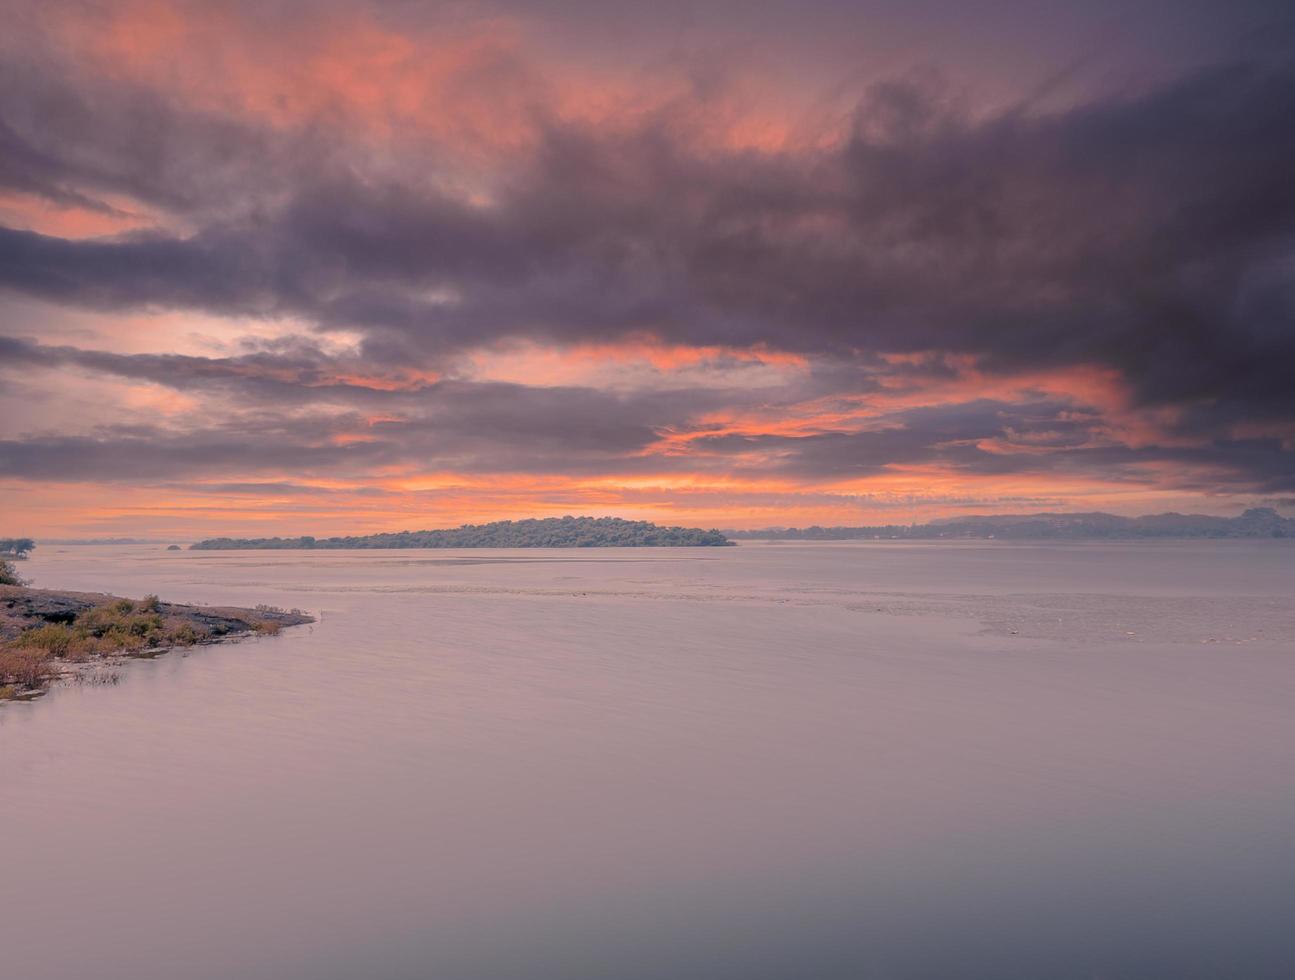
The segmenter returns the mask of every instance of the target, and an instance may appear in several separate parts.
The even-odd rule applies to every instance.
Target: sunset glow
[[[1236,513],[1249,506],[1295,507],[1295,407],[1292,269],[1295,61],[1267,49],[1213,47],[1222,16],[1195,12],[1134,59],[1120,42],[1092,55],[1104,16],[1080,29],[1047,4],[1014,26],[1031,37],[1008,51],[996,33],[956,17],[933,27],[898,3],[801,15],[753,12],[728,30],[667,4],[652,23],[636,5],[610,5],[598,15],[509,4],[111,2],[58,4],[19,1],[0,43],[0,489],[5,530],[51,536],[355,533],[578,512],[721,528],[910,522],[959,514],[1089,510]],[[1129,13],[1124,37],[1155,29]]]

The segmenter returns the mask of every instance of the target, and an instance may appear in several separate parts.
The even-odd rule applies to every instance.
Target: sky
[[[0,484],[0,534],[171,537],[359,533],[524,517],[590,513],[716,528],[913,522],[963,514],[1068,511],[1237,513],[1253,505],[1295,513],[1295,20],[1279,2],[858,0],[415,2],[398,0],[0,0]]]

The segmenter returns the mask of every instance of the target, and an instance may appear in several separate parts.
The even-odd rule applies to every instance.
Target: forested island
[[[956,539],[1130,539],[1165,538],[1295,538],[1295,519],[1284,518],[1271,508],[1252,508],[1236,518],[1168,513],[1135,517],[1126,517],[1098,512],[1069,514],[1049,513],[1030,515],[968,516],[921,524],[848,527],[773,528],[723,532],[733,539],[791,540],[841,540],[874,539],[925,540]]]
[[[617,518],[569,517],[502,521],[476,525],[467,524],[451,529],[392,532],[359,536],[267,538],[212,538],[192,544],[190,550],[309,549],[521,548],[646,547],[692,547],[725,546],[734,544],[719,531],[679,527],[663,527],[647,521],[633,521]]]

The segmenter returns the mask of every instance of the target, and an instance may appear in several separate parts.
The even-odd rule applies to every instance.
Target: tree
[[[12,539],[0,539],[0,553],[11,554],[20,558],[25,557],[27,552],[30,552],[35,546],[34,540],[29,538],[14,538]]]

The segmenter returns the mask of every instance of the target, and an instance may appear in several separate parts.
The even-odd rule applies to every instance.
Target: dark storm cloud
[[[1128,446],[1107,441],[1101,419],[1063,402],[977,402],[911,409],[879,417],[868,430],[797,435],[699,435],[686,448],[662,456],[657,434],[635,417],[661,415],[661,406],[615,405],[598,392],[496,386],[450,386],[440,410],[370,425],[358,416],[239,415],[221,425],[181,430],[143,425],[106,427],[87,437],[34,436],[0,442],[0,475],[33,480],[127,482],[188,479],[232,472],[276,474],[287,471],[318,477],[356,477],[380,468],[508,474],[615,475],[720,472],[746,477],[786,475],[809,480],[847,480],[877,475],[894,466],[935,466],[972,476],[1060,474],[1144,483],[1147,467],[1170,467],[1169,486],[1209,494],[1245,485],[1261,493],[1283,493],[1295,489],[1295,462],[1272,439],[1222,440],[1200,446]],[[284,481],[221,483],[231,494],[292,495],[297,487]]]
[[[159,483],[156,488],[193,493],[222,496],[284,497],[290,498],[307,497],[336,497],[345,496],[378,497],[392,496],[392,492],[383,488],[371,486],[339,487],[311,485],[279,481],[264,482],[236,482],[232,483],[206,482],[200,484],[186,483]]]
[[[394,388],[380,387],[381,379],[335,380],[358,366],[303,344],[236,357],[212,358],[178,355],[124,354],[51,346],[0,336],[0,366],[53,368],[68,365],[125,379],[163,385],[179,391],[203,391],[232,397],[225,410],[235,431],[248,422],[244,407],[264,412],[310,405],[341,406],[375,414],[361,424],[369,433],[388,433],[411,442],[435,432],[436,452],[480,450],[485,446],[565,453],[637,451],[656,441],[658,428],[684,428],[693,414],[728,407],[765,396],[694,388],[619,393],[581,386],[530,386],[512,383],[443,379]],[[360,415],[314,418],[308,424],[324,427],[308,433],[295,422],[292,437],[321,437],[355,428]]]
[[[1068,403],[1045,401],[1015,403],[985,400],[898,411],[875,419],[867,429],[852,432],[835,431],[804,435],[735,435],[699,436],[694,442],[707,452],[768,455],[774,468],[811,477],[841,479],[878,474],[895,465],[945,464],[966,472],[983,473],[1033,472],[1055,466],[1052,455],[1029,451],[1041,445],[1049,449],[1071,449],[1085,445],[1100,435],[1102,421],[1095,414],[1078,412]],[[993,451],[980,448],[979,442],[1001,440],[1006,448]]]
[[[76,56],[38,35],[25,37],[16,29],[0,52],[0,188],[38,194],[57,204],[78,204],[107,213],[117,210],[103,200],[107,196],[125,196],[144,205],[186,215],[203,216],[250,206],[280,193],[306,163],[317,170],[329,165],[331,141],[313,127],[273,135],[262,126],[227,114],[197,109],[164,93],[121,77],[105,78],[92,75]]]
[[[321,380],[329,364],[323,356],[257,354],[239,358],[204,358],[169,355],[124,355],[45,346],[0,337],[0,365],[23,368],[74,366],[123,378],[212,394],[217,401],[165,425],[108,425],[80,438],[36,433],[0,443],[0,475],[35,480],[132,480],[212,474],[292,471],[322,476],[362,473],[381,467],[498,472],[559,473],[640,472],[655,465],[641,454],[659,441],[659,427],[683,429],[692,415],[732,403],[732,395],[692,389],[619,393],[574,386],[532,387],[510,383],[440,380],[397,391]]]
[[[998,374],[1099,364],[1119,373],[1138,407],[1167,408],[1165,445],[1119,446],[1081,398],[1021,404],[971,402],[895,414],[867,429],[802,436],[718,435],[695,440],[687,466],[753,466],[820,479],[874,474],[894,465],[944,464],[971,474],[1053,470],[1126,475],[1157,464],[1205,474],[1201,488],[1289,489],[1295,412],[1295,60],[1275,53],[1184,72],[1175,80],[1043,109],[1034,95],[991,113],[967,111],[937,85],[875,84],[837,144],[736,150],[715,136],[709,83],[615,126],[564,122],[539,99],[528,111],[526,140],[466,196],[439,137],[396,134],[379,150],[329,114],[273,124],[123,77],[102,78],[64,53],[11,45],[0,63],[0,187],[107,214],[121,196],[160,214],[158,227],[115,237],[77,240],[0,227],[0,287],[56,304],[102,311],[169,309],[266,318],[299,317],[320,331],[359,331],[360,353],[342,359],[311,343],[223,358],[111,353],[0,338],[0,366],[68,367],[243,399],[239,408],[278,420],[267,431],[240,435],[248,416],[232,413],[224,430],[112,432],[87,441],[15,439],[0,446],[0,471],[51,479],[179,472],[412,465],[552,472],[637,472],[663,432],[688,432],[698,412],[873,390],[877,373],[955,378],[965,362]],[[582,389],[444,381],[382,389],[399,369],[446,369],[462,351],[508,339],[600,343],[647,333],[678,344],[770,347],[814,355],[812,374],[799,391],[766,395],[672,391],[622,396]],[[328,442],[356,420],[290,421],[280,412],[320,402],[397,418],[367,426],[368,440],[340,446]],[[370,6],[383,22],[422,21],[413,7]],[[300,7],[271,2],[263,16],[288,24]],[[296,451],[275,456],[273,440],[297,441]],[[616,17],[639,18],[629,6],[610,5]]]
[[[1179,489],[1213,493],[1245,486],[1257,492],[1277,493],[1295,487],[1295,456],[1274,439],[1217,439],[1193,446],[1155,444],[1133,447],[1112,440],[1100,415],[1057,401],[1004,402],[983,400],[898,411],[876,419],[869,429],[788,436],[770,434],[699,436],[694,443],[700,451],[731,456],[746,472],[766,468],[803,478],[840,480],[879,475],[894,466],[936,466],[969,475],[1061,474],[1135,483],[1147,481],[1149,467],[1166,469],[1165,482]],[[739,462],[754,454],[760,463]]]
[[[231,471],[275,471],[288,466],[307,472],[325,471],[378,455],[371,445],[332,447],[323,445],[287,444],[258,437],[218,432],[171,434],[161,430],[140,429],[133,432],[106,433],[97,437],[68,437],[58,436],[0,441],[0,475],[30,480],[132,482],[179,476],[197,476]]]
[[[69,366],[129,380],[163,385],[184,392],[202,391],[231,393],[252,399],[257,405],[280,405],[319,402],[340,402],[360,407],[379,407],[401,397],[401,389],[389,390],[378,377],[339,380],[349,373],[363,372],[364,364],[330,355],[312,343],[301,340],[233,357],[207,357],[167,354],[121,354],[108,351],[39,344],[25,339],[0,336],[0,366],[51,368]],[[406,393],[425,386],[409,383],[402,389]]]
[[[756,478],[782,474],[805,480],[849,480],[881,474],[893,467],[935,466],[977,476],[1057,473],[1134,482],[1145,480],[1147,466],[1172,466],[1169,482],[1183,489],[1217,493],[1241,486],[1257,492],[1278,493],[1295,488],[1295,457],[1276,439],[1215,439],[1194,446],[1124,445],[1112,440],[1104,416],[1067,398],[1026,397],[1020,401],[983,400],[921,406],[870,417],[862,429],[837,428],[800,435],[706,433],[721,425],[692,422],[698,415],[746,403],[776,412],[768,391],[756,395],[686,389],[618,394],[596,389],[445,380],[392,390],[332,381],[340,366],[317,348],[297,342],[233,359],[113,353],[41,345],[0,336],[0,358],[6,366],[48,368],[66,366],[233,398],[214,425],[194,415],[167,425],[106,426],[85,437],[33,435],[0,443],[0,475],[25,479],[126,481],[194,478],[231,472],[356,477],[380,468],[510,474],[619,475],[711,471]],[[287,494],[295,483],[222,483],[232,493]],[[943,376],[940,363],[909,365],[920,376]],[[313,406],[343,406],[349,411],[303,414],[297,409]]]
[[[367,328],[375,355],[433,354],[510,335],[578,340],[646,329],[681,342],[773,345],[798,351],[955,349],[997,368],[1098,361],[1122,369],[1147,403],[1216,399],[1250,412],[1287,418],[1294,398],[1283,366],[1295,356],[1295,297],[1290,269],[1295,249],[1295,65],[1216,68],[1149,94],[1040,117],[1011,112],[981,122],[947,114],[926,94],[903,88],[881,90],[860,110],[856,133],[838,153],[771,156],[701,151],[666,120],[625,138],[550,126],[528,169],[506,185],[493,206],[470,206],[406,184],[352,180],[302,184],[289,205],[257,219],[205,228],[185,239],[156,235],[70,242],[10,229],[0,234],[0,283],[43,298],[104,309],[151,306],[312,317],[322,325]]]
[[[500,425],[492,430],[490,415],[469,416],[464,412],[454,419],[422,419],[387,423],[366,428],[359,419],[310,420],[282,418],[236,419],[237,424],[218,428],[177,430],[142,426],[109,428],[84,437],[34,436],[0,441],[0,477],[57,482],[126,482],[173,480],[225,474],[276,474],[286,472],[318,478],[353,478],[394,466],[418,473],[448,468],[459,472],[589,475],[593,474],[655,472],[681,468],[682,460],[658,462],[634,454],[653,437],[651,432],[607,422],[573,438],[558,422],[543,423],[532,418],[522,425]],[[361,439],[332,442],[330,436],[363,435]],[[481,427],[473,432],[463,431],[464,419]]]
[[[265,256],[251,235],[230,235],[217,231],[181,241],[150,232],[108,240],[70,241],[29,232],[0,228],[0,283],[44,299],[98,309],[157,308],[200,309],[221,313],[261,314],[293,312],[295,295],[290,283],[276,279],[272,256]]]

